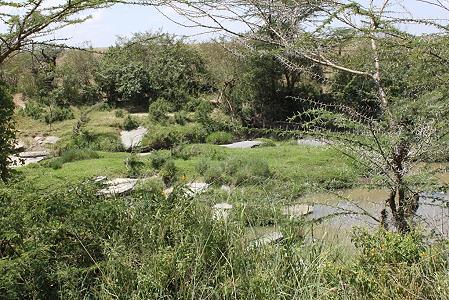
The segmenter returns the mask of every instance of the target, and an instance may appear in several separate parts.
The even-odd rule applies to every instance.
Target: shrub
[[[126,159],[125,160],[125,164],[127,169],[128,177],[132,178],[137,177],[141,174],[142,168],[143,168],[145,164],[141,161],[137,155],[133,153],[131,156]]]
[[[169,102],[163,98],[158,98],[156,101],[152,102],[149,106],[149,116],[152,121],[163,123],[168,120],[168,118],[167,114],[171,112],[173,109],[173,105]]]
[[[262,142],[262,144],[258,147],[275,147],[276,145],[276,143],[272,140],[268,138],[260,138],[257,140]]]
[[[151,165],[154,169],[159,170],[161,169],[169,158],[169,156],[167,153],[160,151],[158,151],[153,154],[152,153],[151,161]]]
[[[55,159],[48,160],[43,162],[42,164],[44,167],[51,168],[55,170],[60,169],[63,167],[64,162],[62,158],[53,158]]]
[[[140,125],[137,119],[133,118],[133,117],[129,115],[124,119],[123,123],[122,128],[127,131],[130,131],[138,128]]]
[[[115,112],[115,116],[118,118],[123,118],[125,115],[125,111],[122,109],[117,109]]]
[[[209,168],[210,170],[211,160],[209,160],[211,159],[201,158],[197,164],[195,168],[196,172],[201,175],[204,175]]]
[[[42,120],[45,112],[45,106],[33,100],[30,100],[26,102],[25,107],[23,110],[24,114],[29,117],[30,117],[35,120]]]
[[[232,142],[234,138],[232,134],[227,132],[219,131],[218,132],[214,132],[208,135],[206,139],[206,142],[210,144],[222,145],[223,144],[228,144]]]
[[[98,151],[105,151],[110,152],[119,151],[123,151],[123,147],[120,140],[119,136],[113,133],[96,133],[86,129],[82,129],[78,134],[74,134],[71,138],[60,144],[59,151],[61,154],[65,151],[72,149],[88,149]]]
[[[55,122],[61,122],[59,121],[69,120],[74,118],[74,114],[71,108],[67,107],[53,106],[49,106],[44,115],[44,120],[47,124],[51,124]]]
[[[183,125],[185,125],[187,122],[187,115],[185,111],[179,111],[174,114],[174,119],[176,124]]]
[[[142,142],[142,146],[145,148],[154,149],[169,149],[175,146],[175,145],[191,143],[202,143],[205,139],[206,133],[204,129],[201,125],[197,124],[191,124],[184,126],[177,125],[167,126],[155,126],[151,128],[146,136]]]
[[[178,171],[174,161],[170,159],[165,162],[161,170],[160,174],[165,184],[168,186],[172,185],[177,181]]]
[[[223,183],[236,185],[241,184],[255,184],[263,182],[271,176],[271,173],[268,165],[265,161],[255,158],[251,159],[235,158],[229,158],[222,162],[214,162],[210,161],[207,165],[203,162],[197,165],[197,170],[202,172],[199,174],[204,174],[206,182],[223,184]]]
[[[96,152],[92,150],[88,149],[71,149],[63,152],[61,156],[63,163],[66,163],[76,161],[94,159],[99,159],[100,155]]]

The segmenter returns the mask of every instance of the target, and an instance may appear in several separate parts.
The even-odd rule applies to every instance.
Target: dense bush
[[[122,126],[123,129],[129,131],[136,129],[140,126],[140,125],[137,119],[133,118],[132,116],[128,115],[124,120]]]
[[[74,118],[74,114],[71,108],[69,107],[49,106],[46,111],[43,117],[44,121],[48,124],[53,124],[51,123],[67,120],[73,119]]]
[[[98,159],[100,158],[100,155],[96,152],[92,150],[86,149],[73,149],[63,150],[59,157],[52,159],[43,162],[43,166],[55,169],[60,169],[66,163],[83,160]]]
[[[218,132],[214,132],[208,135],[206,139],[206,142],[210,144],[214,144],[219,145],[232,143],[234,137],[231,133],[227,132],[219,131]]]
[[[82,129],[79,133],[75,134],[68,139],[60,143],[59,148],[59,152],[62,153],[65,151],[72,149],[88,149],[96,151],[105,151],[116,152],[123,151],[123,147],[121,143],[120,139],[118,135],[113,133],[99,133],[91,131],[92,130]]]
[[[111,103],[116,103],[120,101],[131,101],[145,109],[151,101],[160,98],[165,98],[178,109],[189,100],[190,96],[196,95],[203,90],[207,83],[207,73],[202,59],[195,49],[167,35],[146,33],[144,34],[137,34],[129,40],[123,40],[115,47],[110,48],[101,60],[97,80],[101,88]]]
[[[283,241],[277,244],[260,247],[253,247],[244,224],[257,224],[262,216],[277,223],[277,212],[268,206],[240,206],[236,209],[246,215],[227,223],[213,220],[208,205],[183,196],[177,190],[167,199],[161,192],[161,186],[155,182],[144,186],[130,195],[108,201],[96,195],[97,186],[86,184],[43,194],[34,190],[32,186],[21,183],[20,186],[0,187],[0,253],[2,260],[0,267],[0,293],[4,299],[42,299],[59,298],[82,299],[93,298],[108,299],[112,295],[120,299],[271,299],[374,299],[388,300],[411,299],[446,299],[449,294],[448,277],[448,244],[427,245],[418,235],[404,236],[393,233],[363,234],[358,240],[354,261],[342,258],[340,252],[321,243],[304,243],[301,224],[282,223]]]
[[[36,120],[43,121],[49,124],[56,122],[72,119],[74,118],[73,110],[69,107],[65,107],[50,105],[49,106],[45,105],[40,102],[33,100],[27,102],[25,107],[23,111],[25,115],[30,117]]]
[[[255,158],[251,159],[233,158],[229,158],[221,162],[213,161],[208,161],[202,160],[197,167],[197,171],[204,176],[206,182],[222,184],[224,183],[236,185],[245,184],[253,184],[260,183],[267,179],[271,176],[271,172],[267,163],[260,159]]]
[[[197,124],[191,124],[184,126],[177,125],[167,126],[154,126],[150,128],[148,133],[142,142],[142,147],[149,149],[169,149],[176,145],[187,143],[199,143],[204,142],[206,135],[206,131],[201,125]]]
[[[156,101],[152,102],[149,106],[149,114],[150,120],[157,122],[163,123],[168,120],[168,118],[167,114],[173,111],[173,105],[169,102],[163,98],[158,98]]]
[[[134,152],[131,156],[126,159],[125,160],[125,164],[127,169],[127,173],[128,177],[133,178],[135,178],[141,175],[142,169],[144,168],[145,164]]]
[[[162,178],[164,182],[167,186],[173,185],[178,179],[178,170],[173,159],[168,159],[164,164],[159,174]]]
[[[13,116],[14,112],[14,104],[12,98],[4,84],[0,82],[0,180],[5,181],[8,177],[10,172],[8,168],[9,160],[9,155],[13,154],[14,148],[13,146],[15,137],[14,130]]]

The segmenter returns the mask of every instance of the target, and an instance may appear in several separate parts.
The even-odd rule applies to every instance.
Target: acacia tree
[[[417,163],[442,149],[437,146],[445,136],[449,110],[446,99],[449,94],[442,83],[447,79],[448,56],[444,45],[447,38],[447,22],[410,16],[406,0],[398,6],[397,1],[386,0],[358,1],[309,0],[217,1],[202,0],[198,1],[179,1],[170,4],[173,9],[185,17],[189,27],[205,28],[212,31],[220,31],[238,38],[244,46],[255,40],[275,45],[280,48],[277,59],[293,70],[311,73],[307,66],[295,64],[295,60],[305,59],[331,70],[332,75],[322,77],[323,82],[335,89],[335,74],[345,74],[352,80],[368,82],[370,98],[378,103],[379,112],[375,118],[369,108],[359,109],[349,106],[326,104],[307,99],[301,99],[313,104],[315,108],[306,112],[308,116],[313,116],[309,127],[317,130],[324,121],[338,123],[339,127],[350,129],[354,135],[350,138],[338,137],[344,151],[375,174],[382,174],[382,183],[391,191],[381,216],[384,227],[392,227],[401,232],[408,232],[419,204],[419,195],[423,185],[416,184],[411,173]],[[439,34],[415,35],[400,29],[402,24],[416,24],[439,30]],[[423,0],[417,2],[449,11],[445,1]],[[351,59],[357,53],[364,53],[366,59],[358,63]],[[285,22],[272,22],[273,16]],[[399,67],[407,61],[407,66]]]

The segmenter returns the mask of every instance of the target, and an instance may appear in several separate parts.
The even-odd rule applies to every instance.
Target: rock
[[[210,187],[210,184],[199,182],[195,182],[191,183],[186,185],[188,186],[186,186],[188,189],[187,193],[189,196],[193,196],[200,193],[205,191],[206,190]]]
[[[28,165],[33,163],[37,163],[45,159],[50,155],[47,151],[34,151],[32,152],[22,152],[17,155],[10,156],[11,164],[12,162],[11,168],[15,168]]]
[[[23,152],[19,153],[19,157],[22,158],[38,158],[43,157],[45,158],[49,156],[49,152],[47,151],[32,151],[30,152]]]
[[[93,180],[95,183],[99,183],[104,181],[108,178],[105,176],[98,176],[93,179]]]
[[[112,180],[105,183],[107,187],[103,189],[98,192],[98,195],[103,195],[107,196],[118,195],[123,194],[132,190],[133,190],[136,185],[138,181],[138,179],[123,178],[118,178],[113,180]]]
[[[48,136],[44,139],[43,139],[41,143],[44,144],[50,144],[52,145],[57,143],[60,139],[59,137],[55,136]]]
[[[137,128],[137,129],[129,131],[122,131],[121,134],[121,140],[122,144],[126,150],[130,150],[135,147],[139,146],[144,137],[147,132],[147,128],[142,127]]]
[[[284,237],[282,233],[277,231],[275,232],[269,233],[264,235],[257,239],[252,241],[251,244],[252,247],[260,247],[268,244],[275,243],[276,243],[282,240]]]
[[[40,136],[36,136],[35,138],[34,136],[34,141],[38,144],[42,144],[42,143],[44,140],[44,138]]]
[[[296,205],[288,206],[283,208],[282,213],[284,215],[292,217],[290,218],[301,217],[310,214],[313,212],[313,207],[308,205],[302,204],[298,204]]]
[[[17,140],[14,145],[14,149],[18,151],[23,150],[24,150],[26,146],[22,141],[18,140]]]
[[[229,193],[233,190],[232,189],[230,186],[226,185],[222,185],[221,187],[221,191],[222,190]]]
[[[228,203],[220,203],[213,206],[213,219],[216,220],[225,220],[228,218],[230,211],[233,207],[234,206]]]
[[[169,188],[168,188],[163,191],[166,197],[170,196],[171,192],[172,194],[174,189],[175,188],[171,187]]]
[[[223,147],[233,149],[247,149],[256,147],[261,145],[264,142],[256,141],[240,141],[242,142],[232,143],[234,144],[220,145]]]
[[[327,141],[310,138],[306,138],[302,139],[299,139],[297,142],[298,145],[301,145],[315,147],[319,147],[326,146],[330,144],[331,143]]]

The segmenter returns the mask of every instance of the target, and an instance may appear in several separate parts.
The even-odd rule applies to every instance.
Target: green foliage
[[[74,114],[71,108],[69,107],[49,106],[46,111],[46,112],[43,117],[44,121],[48,124],[53,124],[51,123],[72,119],[74,118]]]
[[[167,35],[146,33],[144,34],[136,34],[131,40],[124,40],[115,47],[109,49],[105,56],[101,60],[97,80],[102,90],[113,103],[119,100],[132,101],[143,107],[147,106],[150,101],[160,98],[165,98],[178,109],[188,100],[190,95],[196,95],[202,90],[207,78],[203,60],[193,48]]]
[[[69,107],[65,107],[50,105],[45,105],[40,102],[33,100],[29,100],[31,101],[27,101],[26,105],[23,111],[25,115],[30,117],[36,120],[43,121],[48,124],[50,124],[66,120],[73,119],[74,115],[73,110]]]
[[[84,160],[99,159],[100,155],[96,152],[92,150],[86,149],[69,149],[64,151],[63,151],[59,157],[45,161],[42,164],[43,166],[54,169],[54,170],[61,169],[65,163],[67,163]]]
[[[145,165],[143,161],[135,154],[134,153],[124,161],[127,169],[128,177],[133,178],[135,178],[141,175],[142,170]]]
[[[74,149],[90,149],[96,151],[107,151],[116,152],[124,150],[119,137],[119,136],[115,134],[109,133],[98,133],[91,130],[81,129],[78,133],[73,135],[67,140],[63,141],[59,147],[61,153],[67,150]]]
[[[23,110],[24,114],[34,119],[35,120],[42,120],[43,116],[45,112],[45,106],[44,106],[36,101],[32,100],[28,100],[26,104],[24,109]]]
[[[238,61],[238,67],[234,69],[232,77],[223,88],[226,105],[222,105],[222,109],[248,126],[262,127],[279,121],[283,122],[305,108],[306,103],[293,99],[321,99],[320,83],[317,79],[322,72],[320,67],[302,59],[288,57],[291,63],[309,70],[306,74],[295,68],[291,68],[281,63],[276,57],[280,54],[274,46],[269,46],[254,42],[254,51],[241,51],[243,58]]]
[[[201,125],[197,124],[189,124],[185,126],[176,125],[166,126],[154,126],[149,129],[149,131],[142,142],[142,147],[152,149],[170,149],[176,145],[188,143],[199,143],[204,142],[206,135],[206,131]]]
[[[273,139],[265,138],[260,138],[257,140],[262,142],[262,144],[258,147],[275,147],[276,145],[275,141],[271,140]]]
[[[81,160],[98,159],[100,158],[100,155],[96,152],[92,150],[88,149],[69,149],[71,150],[64,151],[61,155],[60,157],[64,163],[72,162]]]
[[[355,230],[354,242],[359,252],[354,263],[343,267],[337,266],[328,275],[339,273],[342,280],[349,283],[354,293],[362,296],[367,299],[418,299],[422,298],[431,299],[443,299],[448,292],[443,289],[435,292],[435,285],[444,284],[447,279],[442,279],[439,274],[448,267],[447,258],[447,243],[437,243],[432,246],[426,245],[423,235],[413,232],[405,235],[381,230],[369,234],[366,230]]]
[[[12,98],[9,93],[5,85],[0,82],[0,180],[5,181],[9,178],[10,172],[8,168],[9,160],[9,155],[13,154],[14,148],[13,146],[15,135],[13,118],[14,110],[14,104]]]
[[[158,98],[156,101],[152,102],[149,106],[149,116],[152,121],[163,123],[167,121],[169,119],[168,118],[167,114],[173,111],[173,106],[170,102],[163,98]]]
[[[235,157],[229,158],[221,162],[218,162],[201,160],[197,168],[201,175],[203,175],[207,183],[242,185],[247,184],[255,184],[260,183],[269,178],[272,174],[267,163],[261,159],[255,158],[248,158]]]
[[[118,118],[123,118],[125,115],[125,111],[122,109],[117,109],[115,112],[115,116]]]
[[[227,132],[219,131],[218,132],[214,132],[208,135],[206,139],[206,142],[210,144],[213,144],[220,145],[232,143],[233,139],[234,141],[234,137],[231,133]]]
[[[188,120],[187,113],[185,111],[181,110],[182,111],[176,112],[174,113],[174,117],[175,123],[180,125],[184,125],[186,124]]]
[[[112,294],[121,299],[205,299],[206,293],[220,298],[259,299],[395,299],[446,299],[449,292],[447,274],[448,269],[448,243],[426,245],[418,235],[407,237],[390,233],[363,234],[357,245],[361,252],[356,254],[354,261],[342,258],[341,249],[329,247],[322,243],[309,243],[304,240],[304,227],[299,223],[282,222],[277,209],[273,205],[256,203],[236,205],[231,222],[214,221],[209,206],[182,195],[176,188],[168,200],[162,193],[161,182],[149,180],[129,195],[107,201],[95,195],[99,186],[84,183],[48,193],[41,193],[22,183],[8,187],[0,186],[0,232],[2,263],[0,267],[0,293],[5,299],[56,298],[84,299],[89,298],[109,298]],[[272,224],[280,226],[285,239],[278,244],[251,248],[246,224]],[[256,232],[258,228],[251,228],[248,232]]]
[[[170,159],[166,161],[165,162],[160,172],[160,175],[167,186],[173,185],[178,179],[178,174],[179,172],[175,164],[174,160]]]
[[[163,151],[157,151],[153,153],[151,157],[151,166],[155,169],[159,171],[169,158],[170,156],[167,152]]]
[[[59,102],[67,103],[71,105],[92,105],[100,101],[102,97],[98,86],[94,79],[96,73],[98,69],[98,58],[91,52],[75,50],[65,52],[61,64],[58,64],[55,71],[56,76],[61,83],[54,92],[59,99]]]
[[[140,125],[137,119],[136,119],[130,115],[128,115],[124,120],[122,126],[123,129],[129,131],[136,129],[140,126]]]

